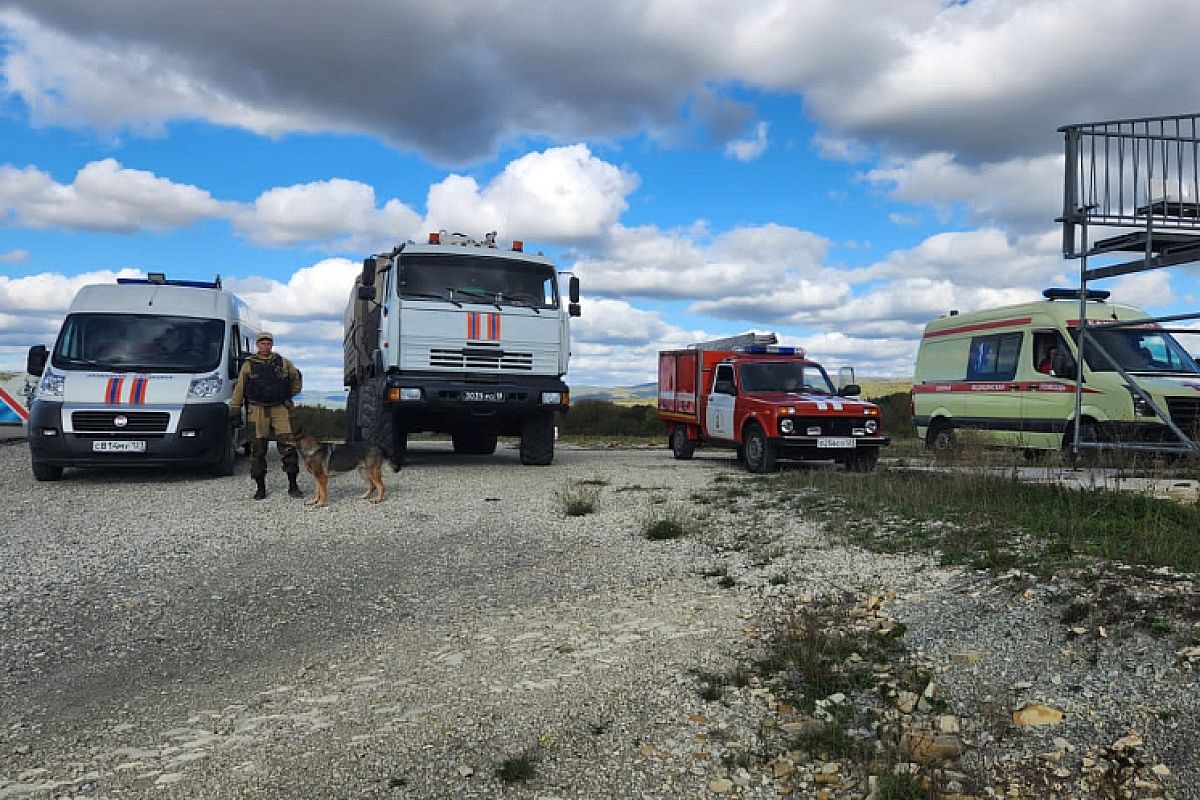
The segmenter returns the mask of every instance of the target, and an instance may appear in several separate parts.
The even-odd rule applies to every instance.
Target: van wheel
[[[670,444],[675,460],[689,460],[693,457],[696,447],[696,442],[688,438],[688,432],[686,426],[682,425],[676,425],[672,431],[670,439]]]
[[[1088,466],[1101,466],[1107,461],[1105,451],[1101,450],[1088,448],[1079,450],[1078,458],[1081,465]],[[1086,418],[1080,422],[1080,436],[1081,442],[1099,442],[1099,433],[1094,421]],[[1074,421],[1067,420],[1062,446],[1064,455],[1069,458],[1073,455],[1072,448],[1074,441]]]
[[[57,481],[61,479],[63,474],[63,467],[44,463],[36,460],[31,461],[32,473],[37,481]]]
[[[218,460],[212,465],[211,474],[217,477],[225,477],[233,474],[238,448],[237,433],[236,429],[229,428],[222,448],[222,452]]]
[[[941,418],[930,423],[925,440],[925,449],[935,452],[945,452],[951,449],[954,444],[953,428],[950,423]]]
[[[768,438],[760,425],[753,422],[748,429],[744,441],[744,462],[748,471],[754,473],[768,473],[775,472],[777,468],[776,460],[777,456],[775,443]]]

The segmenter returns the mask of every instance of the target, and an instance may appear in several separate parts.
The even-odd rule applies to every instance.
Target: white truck
[[[398,468],[403,459],[409,434],[419,432],[449,433],[456,453],[492,454],[501,435],[520,437],[520,463],[528,465],[550,465],[554,456],[555,414],[569,409],[569,389],[564,381],[570,356],[569,319],[580,315],[578,278],[570,275],[567,299],[560,295],[559,274],[550,258],[524,252],[522,241],[514,241],[508,251],[498,247],[492,232],[480,243],[464,234],[431,233],[427,243],[405,243],[388,252],[366,258],[351,293],[345,314],[344,381],[347,388],[347,439],[374,441]]]
[[[41,378],[29,410],[28,433],[33,475],[39,481],[59,481],[65,467],[176,466],[208,466],[217,475],[231,475],[238,448],[244,448],[244,429],[231,424],[228,404],[242,358],[248,355],[260,326],[257,316],[242,300],[222,288],[219,278],[212,282],[169,280],[160,272],[143,279],[118,278],[116,283],[83,286],[73,299],[52,351],[41,345],[29,349],[27,371]]]

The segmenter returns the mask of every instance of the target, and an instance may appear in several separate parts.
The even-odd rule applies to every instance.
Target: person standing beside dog
[[[289,480],[288,494],[293,497],[304,496],[297,483],[299,467],[297,450],[292,435],[289,411],[293,406],[292,398],[302,390],[302,376],[290,361],[273,351],[273,334],[263,331],[256,336],[256,353],[248,358],[241,366],[231,399],[230,413],[236,420],[241,418],[243,402],[249,406],[248,423],[254,426],[251,448],[251,476],[256,484],[255,500],[265,499],[266,452],[270,435],[274,429],[283,469]]]

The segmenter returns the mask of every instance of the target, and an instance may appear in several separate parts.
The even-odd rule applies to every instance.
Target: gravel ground
[[[711,795],[865,797],[873,786],[819,753],[766,753],[764,727],[779,726],[785,710],[755,681],[707,702],[698,694],[699,675],[727,673],[754,660],[770,619],[786,610],[849,594],[866,602],[870,619],[904,623],[910,656],[936,676],[942,717],[953,714],[966,749],[951,769],[966,796],[1087,797],[1200,797],[1196,676],[1186,646],[1196,635],[1192,584],[1163,574],[1117,574],[1093,587],[1096,609],[1064,623],[1065,600],[1085,595],[1079,586],[942,568],[928,556],[879,555],[832,544],[811,522],[755,505],[753,494],[697,504],[692,495],[750,481],[729,457],[709,454],[675,463],[666,450],[559,450],[553,467],[522,468],[512,448],[487,458],[458,457],[439,444],[416,444],[404,472],[384,475],[390,495],[382,506],[363,504],[355,475],[333,478],[328,509],[313,510],[286,496],[276,463],[268,477],[269,499],[255,504],[244,461],[235,477],[219,479],[162,471],[108,472],[70,470],[62,483],[36,483],[29,472],[25,445],[0,447],[0,797],[352,798],[691,798]],[[695,524],[693,536],[657,543],[639,535],[647,515],[665,510]],[[584,480],[599,491],[596,513],[566,518],[560,494]],[[1122,753],[1139,762],[1115,795],[1102,794],[1097,771]],[[1065,713],[1055,726],[1015,727],[1010,712],[1033,701]],[[1165,635],[1111,610],[1139,608],[1142,602],[1167,618]],[[501,781],[500,768],[534,773],[529,780]],[[921,708],[900,716],[915,725]],[[736,758],[754,749],[758,762]]]

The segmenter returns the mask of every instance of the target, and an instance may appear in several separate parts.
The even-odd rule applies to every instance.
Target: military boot
[[[267,494],[265,484],[265,477],[255,477],[256,487],[256,491],[252,498],[255,500],[261,500],[266,498]]]
[[[304,495],[297,482],[297,473],[289,473],[288,476],[289,483],[287,493],[294,498],[302,498]]]

